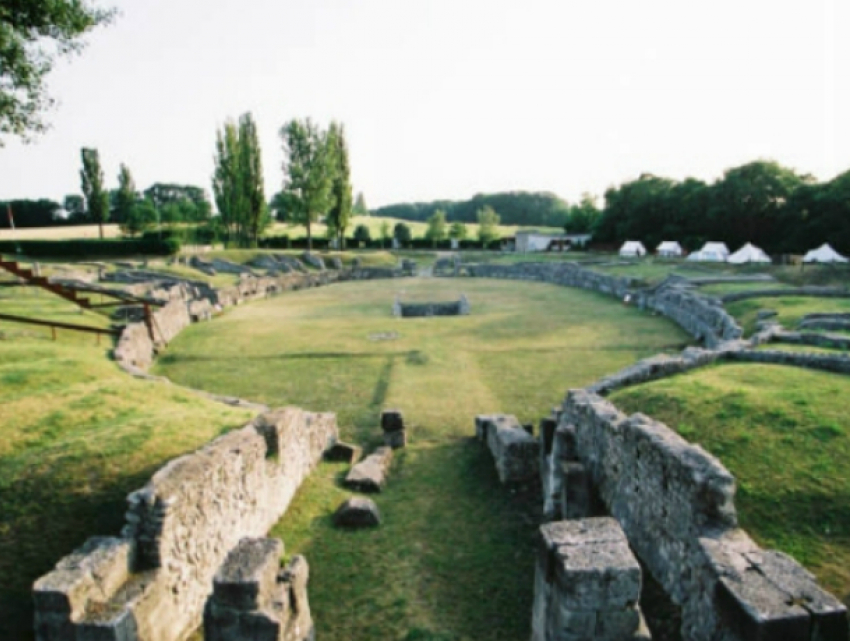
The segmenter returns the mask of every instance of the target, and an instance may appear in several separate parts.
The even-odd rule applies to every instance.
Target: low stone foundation
[[[470,306],[466,297],[463,294],[458,301],[415,303],[406,303],[396,299],[393,308],[393,315],[402,318],[468,315],[470,312]]]
[[[819,587],[812,576],[792,559],[778,552],[761,550],[738,526],[734,503],[735,479],[717,460],[698,446],[688,443],[668,427],[639,413],[628,417],[608,401],[586,390],[572,390],[565,400],[556,422],[541,430],[541,447],[546,453],[541,469],[547,512],[554,514],[554,494],[568,497],[568,467],[562,463],[573,460],[582,465],[606,511],[620,523],[630,545],[671,599],[682,608],[682,637],[691,641],[787,641],[796,640],[845,641],[848,637],[846,607]]]
[[[550,523],[540,527],[536,568],[532,625],[532,641],[634,641],[651,639],[644,622],[638,603],[641,591],[641,569],[629,548],[628,542],[618,522],[611,518],[594,518]]]
[[[245,427],[228,433],[195,452],[173,460],[157,472],[145,487],[129,495],[125,526],[120,537],[95,537],[56,565],[55,569],[35,582],[33,589],[37,641],[180,641],[199,626],[205,601],[213,589],[213,577],[242,538],[262,536],[282,517],[300,484],[338,437],[334,414],[316,414],[289,407],[259,417]]]
[[[475,418],[476,435],[478,439],[486,444],[494,458],[500,481],[504,484],[525,483],[536,480],[538,473],[539,442],[524,429],[513,415],[480,415]]]

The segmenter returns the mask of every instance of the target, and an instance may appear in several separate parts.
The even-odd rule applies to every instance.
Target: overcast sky
[[[355,192],[362,190],[370,207],[401,201],[469,198],[475,193],[521,189],[551,191],[572,201],[585,191],[600,195],[608,187],[647,172],[679,179],[690,175],[713,181],[726,168],[765,157],[826,181],[850,166],[850,2],[833,0],[285,0],[123,0],[116,23],[93,33],[83,54],[57,66],[48,83],[61,105],[48,116],[53,129],[29,146],[11,140],[0,152],[0,198],[55,198],[79,191],[80,147],[98,147],[109,187],[116,187],[119,162],[128,164],[140,189],[158,181],[197,184],[209,189],[216,129],[227,119],[251,110],[261,130],[267,197],[280,188],[282,155],[278,129],[289,119],[308,116],[323,124],[334,118],[347,127]]]

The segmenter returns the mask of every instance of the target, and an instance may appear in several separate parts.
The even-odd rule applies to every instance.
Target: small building
[[[748,242],[733,254],[729,255],[727,261],[733,264],[756,263],[770,263],[772,259],[761,249]]]
[[[839,263],[844,263],[848,262],[848,258],[843,256],[834,250],[828,243],[824,243],[823,245],[806,253],[803,258],[803,262],[831,263],[841,262]]]
[[[663,257],[679,257],[683,255],[683,250],[678,241],[662,241],[656,249],[656,255]]]
[[[515,251],[522,253],[545,251],[567,251],[573,246],[586,244],[591,238],[591,234],[558,234],[546,233],[535,230],[523,230],[516,232],[514,240]],[[511,239],[502,239],[510,243]]]
[[[630,257],[645,256],[647,252],[643,244],[639,241],[626,241],[620,249],[618,254],[622,257]]]
[[[693,261],[716,262],[726,262],[730,253],[725,243],[719,242],[706,242],[700,250],[692,253],[688,256],[688,260]]]

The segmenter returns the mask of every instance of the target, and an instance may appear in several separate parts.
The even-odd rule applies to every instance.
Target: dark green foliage
[[[0,201],[0,228],[9,228],[9,222],[6,207],[10,207],[13,215],[14,223],[17,228],[42,227],[64,224],[65,221],[54,219],[54,213],[60,209],[60,205],[56,202],[48,199],[31,200],[21,199],[23,200]]]
[[[369,227],[365,225],[361,224],[355,228],[353,237],[354,241],[359,242],[367,243],[371,240],[371,236]]]
[[[86,202],[89,218],[99,226],[99,235],[103,240],[103,225],[109,218],[110,211],[108,194],[105,190],[103,172],[100,164],[98,150],[83,148],[81,152],[82,168],[80,172],[81,186]]]
[[[120,223],[125,233],[131,233],[125,227],[127,222],[130,218],[137,201],[137,197],[135,185],[129,169],[126,165],[121,164],[118,178],[119,186],[118,190],[114,192],[114,205],[113,218]]]
[[[180,251],[181,244],[178,238],[144,238],[135,240],[113,239],[36,240],[0,241],[0,253],[11,256],[16,255],[19,247],[21,255],[32,257],[47,257],[89,259],[97,257],[121,257],[139,255],[172,255]]]
[[[209,205],[206,191],[203,188],[191,185],[184,185],[168,183],[155,183],[144,191],[144,197],[151,200],[158,209],[169,203],[180,203],[186,201],[190,201],[200,206],[204,204]]]
[[[332,122],[328,131],[329,161],[332,175],[331,190],[331,205],[326,218],[329,236],[333,235],[336,239],[338,249],[344,249],[345,232],[350,223],[352,213],[352,190],[350,176],[350,165],[348,148],[344,128],[340,123]]]
[[[410,227],[404,223],[396,223],[393,230],[393,237],[403,246],[410,243],[412,235]]]
[[[468,201],[449,201],[445,200],[422,203],[402,203],[378,208],[372,213],[376,216],[400,218],[405,220],[424,221],[437,209],[445,211],[447,221],[476,222],[477,212],[485,206],[489,206],[499,212],[502,224],[511,225],[563,227],[570,211],[567,203],[552,193],[518,192],[507,192],[494,194],[478,194]]]

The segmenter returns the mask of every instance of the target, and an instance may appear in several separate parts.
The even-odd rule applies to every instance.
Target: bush
[[[286,235],[281,235],[279,236],[273,236],[262,238],[260,238],[258,244],[260,248],[279,249],[288,249],[292,246],[290,238]]]
[[[166,238],[161,240],[144,236],[140,239],[103,239],[41,240],[0,241],[0,253],[12,256],[18,255],[18,247],[22,255],[33,257],[50,257],[88,259],[96,257],[123,257],[143,254],[152,255],[171,255],[179,252],[182,243],[176,238]]]

